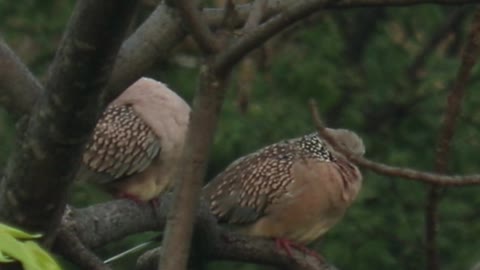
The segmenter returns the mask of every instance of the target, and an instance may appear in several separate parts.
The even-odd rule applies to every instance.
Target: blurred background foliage
[[[423,5],[404,8],[369,8],[346,10],[331,10],[317,14],[286,30],[253,53],[238,66],[233,74],[211,155],[208,173],[209,179],[235,159],[263,146],[285,138],[294,137],[314,130],[308,108],[308,99],[315,99],[328,126],[349,128],[358,132],[364,139],[367,146],[367,157],[385,163],[430,171],[433,167],[436,141],[446,102],[446,97],[459,66],[459,57],[468,29],[473,7],[458,8]],[[313,246],[340,269],[425,269],[424,220],[427,188],[424,184],[383,176],[364,170],[365,183],[360,196],[343,221]],[[0,1],[0,34],[40,78],[44,78],[75,1],[45,0]],[[442,269],[467,269],[480,259],[480,221],[480,187],[442,188],[439,215],[438,242]],[[477,90],[480,86],[480,74],[478,64],[471,78],[449,158],[449,173],[480,173],[477,159],[480,151],[480,95]],[[190,102],[195,88],[199,64],[202,60],[192,41],[187,39],[176,48],[169,59],[162,59],[147,75],[165,82]],[[3,110],[0,114],[0,161],[4,163],[13,145],[14,123]],[[109,198],[94,187],[79,184],[71,193],[71,202],[79,207]],[[98,251],[104,259],[155,235],[147,234],[129,237],[119,243],[113,243]],[[215,262],[208,269],[236,269],[251,270],[259,267],[239,263]],[[151,12],[151,3],[144,1],[139,8],[136,23],[140,23]],[[132,256],[114,263],[114,269],[130,269],[136,258]],[[63,260],[65,269],[76,269]]]

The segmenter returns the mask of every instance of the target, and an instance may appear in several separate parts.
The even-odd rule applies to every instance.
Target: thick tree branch
[[[60,252],[67,258],[83,269],[100,270],[109,270],[111,268],[104,264],[96,255],[83,245],[83,244],[72,229],[74,227],[68,226],[62,226],[59,231],[57,237],[55,249]]]
[[[98,105],[98,98],[101,90],[109,79],[112,65],[130,18],[135,0],[108,1],[84,0],[77,3],[62,41],[50,70],[45,93],[39,101],[31,117],[24,135],[8,163],[5,180],[1,182],[0,195],[0,220],[31,230],[44,232],[51,238],[59,222],[64,209],[66,193],[69,186],[84,144],[92,131],[101,108]]]
[[[294,270],[330,270],[337,269],[325,262],[320,262],[317,258],[309,256],[295,249],[292,250],[292,258],[279,253],[273,241],[267,239],[255,238],[221,230],[215,232],[217,235],[204,234],[203,230],[199,229],[198,234],[203,234],[202,238],[209,242],[203,242],[199,239],[195,240],[194,245],[198,244],[201,249],[197,250],[199,256],[203,259],[209,261],[235,261],[260,264],[275,267],[279,269]],[[137,260],[136,270],[151,270],[155,269],[155,263],[163,248],[161,247],[148,251]]]
[[[444,174],[447,170],[450,146],[461,109],[463,99],[465,95],[465,89],[470,77],[471,71],[477,60],[480,50],[480,9],[477,9],[474,15],[470,33],[462,55],[461,64],[455,81],[452,89],[448,97],[446,111],[438,139],[436,150],[435,172]],[[438,204],[440,200],[438,187],[434,186],[430,186],[428,190],[427,201],[425,208],[425,221],[426,251],[427,270],[436,270],[440,269],[437,243],[436,239],[438,227]]]
[[[109,243],[119,240],[126,236],[142,232],[149,231],[162,230],[165,226],[168,210],[172,205],[172,195],[167,194],[158,199],[158,204],[155,208],[146,206],[145,204],[140,204],[127,200],[119,200],[111,201],[90,206],[85,208],[73,210],[71,214],[75,232],[78,237],[84,245],[90,248],[97,248]],[[64,227],[69,224],[63,224]]]
[[[86,247],[93,248],[99,247],[132,234],[154,230],[163,230],[167,217],[167,212],[173,204],[173,198],[172,194],[167,194],[158,199],[158,205],[155,209],[126,200],[110,201],[85,208],[72,210],[70,221],[62,223],[62,230],[75,234]],[[329,269],[325,262],[319,263],[318,259],[310,256],[306,256],[302,251],[292,250],[294,256],[293,260],[286,254],[275,247],[274,241],[253,237],[245,236],[222,229],[211,214],[206,203],[201,203],[196,213],[195,220],[196,227],[193,245],[197,248],[195,252],[201,252],[201,256],[209,260],[230,260],[257,263],[274,266],[284,269],[325,270]],[[147,269],[155,269],[158,261],[158,253],[153,253],[147,260],[141,263]],[[76,250],[71,246],[60,243],[63,239],[59,238],[55,246],[61,253],[65,254],[64,248]]]
[[[166,229],[163,243],[165,250],[160,261],[159,268],[164,270],[185,269],[189,254],[191,237],[193,228],[194,213],[197,206],[206,169],[206,166],[214,136],[225,94],[225,78],[221,78],[214,75],[208,66],[202,68],[199,80],[199,85],[194,99],[183,157],[178,167],[180,178],[177,182],[174,190],[175,202],[169,214],[169,220]],[[180,166],[184,172],[180,174]]]
[[[330,145],[343,154],[350,160],[358,165],[375,172],[379,174],[396,177],[399,177],[440,186],[455,186],[478,185],[480,184],[480,174],[468,175],[448,175],[426,172],[405,168],[396,167],[372,161],[362,157],[353,155],[337,144],[333,138],[326,133],[325,128],[320,119],[315,101],[311,101],[310,108],[315,126],[320,135],[328,141]]]
[[[26,66],[22,62],[0,37],[0,103],[10,112],[18,118],[26,112],[30,111],[35,101],[43,92],[42,86],[30,72]]]

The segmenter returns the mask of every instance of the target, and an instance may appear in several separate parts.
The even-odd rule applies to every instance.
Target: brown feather
[[[208,184],[204,189],[205,197],[209,201],[212,212],[220,221],[240,226],[244,232],[254,235],[268,237],[286,237],[302,243],[307,243],[316,239],[338,222],[359,191],[362,178],[358,169],[342,156],[330,151],[330,147],[315,133],[284,141],[265,147],[234,162]],[[358,136],[351,136],[343,130],[338,133],[334,130],[330,130],[335,134],[341,134],[342,142],[347,146],[353,145],[357,151],[364,151],[363,143],[357,141],[350,143],[342,141],[347,139],[359,140]]]

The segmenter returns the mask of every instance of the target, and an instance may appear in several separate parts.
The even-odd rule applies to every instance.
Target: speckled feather
[[[83,156],[83,164],[91,171],[105,175],[110,177],[98,177],[97,183],[106,183],[123,178],[144,170],[151,164],[153,160],[160,152],[160,143],[159,139],[152,130],[135,112],[132,106],[128,105],[110,105],[103,113],[94,131],[93,137],[89,142]]]
[[[327,147],[325,143],[315,132],[298,138],[283,141],[263,148],[254,153],[250,154],[235,161],[209,183],[204,190],[211,207],[212,212],[219,220],[234,224],[251,223],[258,219],[265,214],[265,208],[279,200],[286,191],[287,186],[294,181],[290,172],[295,161],[305,159],[326,162],[332,162],[334,157]]]

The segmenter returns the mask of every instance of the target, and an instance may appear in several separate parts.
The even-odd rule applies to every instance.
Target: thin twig
[[[420,75],[419,75],[424,67],[428,56],[432,54],[441,42],[446,39],[453,29],[457,26],[462,23],[470,9],[464,8],[459,8],[452,13],[436,30],[431,36],[427,43],[423,46],[421,50],[415,58],[411,65],[407,68],[407,75],[411,81],[416,81],[419,79]]]
[[[203,17],[203,15],[196,5],[197,1],[193,0],[177,0],[177,7],[181,16],[186,23],[192,35],[197,42],[200,47],[205,53],[210,54],[217,52],[220,49],[218,40],[211,31],[207,22]]]
[[[411,180],[442,186],[455,186],[478,185],[480,184],[480,174],[468,175],[446,175],[420,171],[407,168],[396,167],[372,161],[363,157],[353,155],[344,149],[326,132],[319,115],[315,101],[311,100],[310,103],[310,109],[316,129],[323,138],[335,149],[344,155],[350,160],[358,165],[382,175],[405,178]]]
[[[480,52],[480,10],[476,10],[474,16],[468,40],[462,55],[461,65],[458,71],[457,76],[452,89],[448,97],[446,113],[443,122],[436,151],[437,153],[436,165],[436,170],[443,173],[446,169],[448,160],[448,153],[450,150],[450,145],[455,129],[457,119],[460,113],[463,98],[465,94],[465,89],[470,77],[471,71],[476,62]]]
[[[461,65],[458,71],[457,76],[452,89],[448,97],[446,112],[443,121],[436,148],[435,172],[444,174],[447,170],[450,146],[461,109],[463,99],[465,95],[465,89],[469,79],[471,71],[477,60],[479,52],[480,42],[480,8],[475,13],[471,27],[471,31],[462,55]],[[438,205],[440,201],[438,186],[428,186],[427,202],[425,208],[425,228],[426,244],[425,248],[427,265],[426,270],[439,270],[440,268],[437,242],[438,212]]]
[[[311,0],[309,1],[302,1],[285,10],[271,19],[259,26],[255,29],[241,37],[226,50],[220,53],[212,65],[214,72],[222,76],[223,72],[236,63],[244,56],[259,45],[288,26],[306,17],[322,8],[330,2],[326,0]]]

